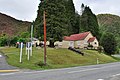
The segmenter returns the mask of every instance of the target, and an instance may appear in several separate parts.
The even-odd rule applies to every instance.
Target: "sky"
[[[31,21],[32,23],[33,19],[34,21],[37,15],[38,6],[40,2],[40,0],[0,0],[0,12],[6,14],[19,20],[27,21]],[[97,15],[98,14],[102,14],[100,13],[104,14],[106,13],[118,15],[120,16],[120,0],[73,0],[76,11],[80,12],[80,8],[82,3],[83,3],[91,8],[92,12]]]

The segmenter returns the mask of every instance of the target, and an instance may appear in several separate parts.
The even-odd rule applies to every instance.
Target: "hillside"
[[[18,20],[7,15],[2,13],[0,13],[0,35],[3,34],[7,34],[8,36],[19,35],[19,33],[28,31],[31,23],[30,22]]]
[[[120,17],[116,15],[108,14],[99,14],[98,16],[97,14],[98,23],[99,21],[100,30],[103,34],[103,32],[108,32],[113,33],[116,37],[118,41],[119,45],[120,45],[120,41],[119,43],[120,39]]]
[[[71,67],[76,66],[90,65],[97,64],[96,60],[97,60],[98,57],[99,59],[99,63],[101,64],[106,63],[119,61],[109,56],[102,53],[101,54],[97,51],[91,50],[89,50],[81,51],[85,53],[85,55],[83,56],[67,49],[61,49],[47,48],[47,62],[48,66],[44,67],[42,67],[43,63],[43,55],[44,51],[43,48],[38,48],[40,49],[34,48],[33,49],[33,55],[34,56],[30,57],[30,61],[27,60],[27,56],[25,54],[25,47],[23,50],[22,63],[19,63],[19,51],[21,51],[17,48],[12,48],[13,47],[9,48],[4,48],[0,49],[0,51],[6,55],[7,55],[7,62],[11,65],[16,66],[20,68],[34,69],[55,68]]]
[[[111,32],[117,34],[119,34],[120,36],[120,26],[119,28],[120,24],[120,17],[116,15],[108,14],[99,14],[98,16],[97,14],[98,23],[99,21],[100,30],[103,31]]]

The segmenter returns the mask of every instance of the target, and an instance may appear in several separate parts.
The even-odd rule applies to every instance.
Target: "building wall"
[[[93,36],[90,32],[84,40],[76,41],[75,42],[76,45],[74,46],[77,48],[86,48],[88,46],[88,42],[86,42],[90,39],[89,38],[93,37]]]
[[[78,48],[84,48],[84,40],[79,40],[81,41],[75,41],[75,45],[76,43],[75,47]]]
[[[55,45],[59,45],[56,47],[63,48],[68,48],[70,43],[70,41],[64,41],[64,40],[61,42],[57,41],[53,44]]]
[[[89,39],[93,37],[93,36],[90,32],[84,40],[74,41],[64,41],[64,40],[61,42],[57,41],[56,43],[55,41],[55,46],[57,44],[59,48],[67,48],[71,47],[80,48],[87,48],[88,44],[89,44],[88,41]],[[97,38],[96,40],[95,38],[94,42],[89,43],[94,46],[94,47],[96,50],[99,45]],[[95,43],[96,43],[96,44],[95,45]]]
[[[94,36],[90,33],[88,35],[84,40],[85,42],[83,43],[87,43],[88,40]]]
[[[93,48],[96,49],[98,48],[99,44],[98,40],[96,38],[94,41],[89,44],[93,45]]]

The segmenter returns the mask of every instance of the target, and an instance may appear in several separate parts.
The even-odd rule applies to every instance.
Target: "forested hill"
[[[120,17],[116,15],[108,14],[99,14],[98,16],[97,14],[98,23],[99,21],[100,30],[102,33],[105,32],[109,32],[114,34],[118,41],[118,42],[120,46],[120,41],[119,43],[120,37]]]
[[[25,32],[28,31],[31,24],[31,23],[26,21],[16,20],[16,19],[9,16],[5,14],[1,13],[0,14],[0,35],[3,34],[5,34],[9,36],[12,36],[20,34],[21,32]]]
[[[97,17],[100,28],[101,31],[105,31],[110,32],[115,34],[119,34],[120,36],[120,17],[116,15],[108,14],[100,14],[98,15],[97,16]]]

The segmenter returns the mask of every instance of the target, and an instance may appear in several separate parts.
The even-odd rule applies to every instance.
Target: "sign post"
[[[32,43],[31,42],[27,42],[26,45],[26,51],[27,59],[30,60],[30,56],[32,53]]]
[[[33,34],[33,24],[31,27],[31,49],[30,56],[32,56],[32,46]]]
[[[97,64],[99,64],[99,58],[97,58]]]
[[[22,63],[22,54],[23,42],[21,42],[20,45],[20,63]]]
[[[28,58],[27,58],[29,61],[30,57],[29,59],[30,55],[30,43],[28,41]]]

